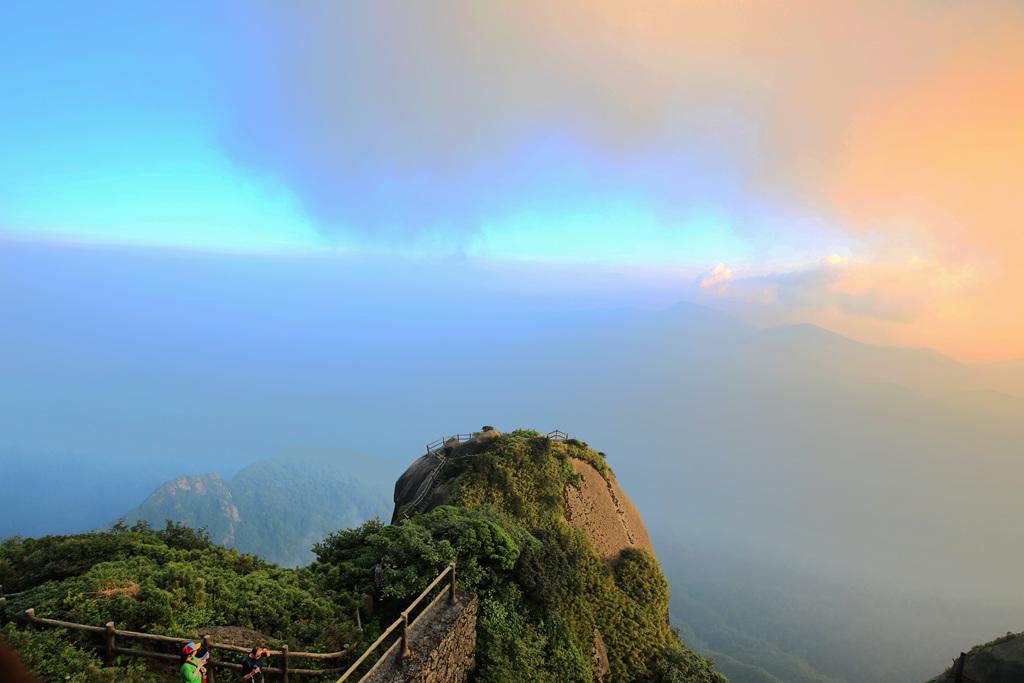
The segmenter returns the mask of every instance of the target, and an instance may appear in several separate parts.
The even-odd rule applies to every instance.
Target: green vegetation
[[[20,593],[7,601],[7,615],[18,615],[33,607],[37,616],[96,626],[113,621],[118,629],[197,638],[205,626],[242,626],[269,636],[272,647],[287,643],[293,651],[336,651],[351,640],[358,601],[348,592],[335,592],[309,569],[290,570],[211,544],[205,534],[168,521],[166,528],[155,532],[145,522],[129,527],[120,523],[111,532],[24,539],[13,537],[0,544],[0,576],[7,591]],[[145,668],[151,660],[125,658],[128,668],[115,668],[124,675],[108,677],[88,648],[96,641],[91,634],[43,630],[31,633],[17,631],[10,623],[3,636],[45,680],[148,680]]]
[[[344,449],[325,451],[295,446],[274,457],[256,462],[239,471],[231,480],[224,480],[213,474],[192,475],[167,482],[138,507],[126,513],[122,519],[130,524],[141,519],[157,526],[169,519],[208,530],[216,543],[290,567],[306,565],[315,558],[310,551],[311,545],[338,528],[358,525],[366,519],[391,514],[390,493],[394,480],[387,465],[371,457]]]
[[[104,666],[100,657],[95,653],[76,646],[68,632],[60,630],[44,630],[30,631],[16,629],[13,623],[0,630],[0,635],[20,656],[28,668],[43,681],[68,681],[72,683],[147,683],[152,679],[148,677],[145,666],[139,663],[127,663],[123,666]]]
[[[319,560],[309,567],[336,590],[354,586],[370,587],[369,568],[383,555],[391,568],[385,594],[393,603],[406,604],[451,561],[457,564],[457,586],[479,595],[476,681],[489,683],[512,680],[590,682],[594,629],[600,630],[607,649],[611,680],[665,682],[725,681],[706,660],[687,649],[667,623],[668,586],[655,558],[643,549],[627,550],[613,567],[599,558],[586,534],[565,524],[565,488],[580,483],[569,458],[586,461],[606,476],[610,470],[600,455],[578,440],[552,441],[531,430],[518,430],[498,437],[483,454],[451,462],[440,476],[452,489],[450,504],[389,527],[371,521],[358,528],[337,532],[313,547]]]
[[[586,461],[606,477],[611,473],[603,457],[578,440],[552,441],[533,431],[520,430],[495,438],[484,453],[449,463],[441,478],[451,487],[450,504],[388,527],[376,519],[333,533],[312,548],[318,560],[306,568],[286,569],[211,543],[208,534],[168,521],[165,529],[155,530],[146,523],[116,525],[110,532],[34,539],[11,538],[0,544],[0,579],[8,591],[21,593],[8,601],[8,615],[34,607],[38,616],[94,625],[114,622],[119,629],[194,638],[209,626],[242,626],[268,635],[272,648],[285,643],[294,651],[335,651],[354,639],[351,624],[363,593],[373,594],[372,569],[381,556],[389,567],[383,607],[364,620],[363,644],[372,642],[403,608],[451,562],[457,563],[457,587],[478,594],[476,682],[495,683],[511,680],[590,683],[595,629],[600,632],[608,652],[609,680],[643,683],[726,683],[709,662],[687,648],[668,624],[669,587],[655,557],[643,549],[627,549],[613,566],[598,557],[587,535],[565,523],[565,488],[581,483],[570,459]],[[54,631],[23,632],[9,625],[3,635],[47,680],[148,682],[162,677],[146,660],[124,658],[121,668],[105,668],[89,650],[92,635]]]
[[[1024,637],[1024,632],[1018,633],[1008,632],[1004,635],[996,638],[984,644],[972,647],[966,654],[970,657],[987,648]]]

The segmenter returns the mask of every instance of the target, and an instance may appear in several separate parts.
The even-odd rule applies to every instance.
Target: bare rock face
[[[594,545],[596,551],[605,561],[616,563],[623,549],[640,546],[654,554],[653,544],[639,512],[611,474],[607,482],[591,464],[572,459],[576,473],[584,477],[579,489],[568,487],[566,491],[566,520],[570,525],[587,533]]]
[[[965,678],[981,683],[1018,683],[1024,679],[1024,637],[1016,637],[983,648],[967,656],[963,672]],[[953,681],[953,669],[934,679],[929,683]]]
[[[170,519],[187,524],[193,528],[206,528],[214,542],[230,546],[235,543],[238,526],[242,519],[229,486],[216,472],[197,475],[186,475],[170,480],[149,496],[143,504],[127,513],[124,518],[130,522],[140,519],[151,519],[156,526],[162,523],[158,520]]]
[[[208,635],[214,642],[248,648],[257,643],[264,643],[272,639],[269,636],[245,627],[231,626],[205,626],[195,629],[195,635],[200,638]]]
[[[416,502],[421,512],[426,512],[447,503],[450,492],[449,486],[434,486],[434,480],[446,461],[478,454],[486,449],[489,443],[501,435],[496,429],[482,433],[467,441],[461,443],[454,437],[437,450],[431,451],[417,459],[401,476],[395,484],[394,499],[395,507],[391,521],[392,525],[397,522],[400,509],[408,503]]]

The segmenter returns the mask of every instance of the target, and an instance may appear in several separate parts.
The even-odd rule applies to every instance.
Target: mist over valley
[[[24,484],[3,497],[1,536],[80,532],[106,524],[131,510],[169,478],[215,472],[227,483],[244,467],[299,444],[312,449],[349,449],[341,460],[354,478],[386,492],[397,474],[439,436],[491,424],[499,428],[561,429],[601,450],[646,520],[674,596],[671,616],[697,648],[789,680],[883,681],[896,670],[902,679],[922,681],[940,671],[958,650],[1022,627],[1015,621],[1023,602],[1017,570],[1024,562],[1019,520],[1024,506],[1015,484],[1024,472],[1024,387],[986,366],[961,364],[931,350],[874,347],[808,324],[763,329],[725,313],[688,302],[668,304],[514,291],[487,272],[457,265],[441,278],[410,268],[405,273],[341,261],[312,268],[285,260],[179,254],[159,258],[99,249],[71,259],[59,250],[20,248],[13,277],[24,296],[4,307],[12,331],[0,341],[6,379],[0,399],[2,472]],[[202,293],[176,287],[179,272],[200,269],[223,279]],[[49,288],[45,274],[63,268],[68,286]],[[382,289],[370,304],[357,291],[376,282]],[[478,280],[471,295],[444,278]],[[295,506],[321,507],[297,486]],[[807,663],[806,679],[793,677]]]

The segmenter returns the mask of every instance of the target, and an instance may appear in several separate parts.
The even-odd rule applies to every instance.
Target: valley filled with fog
[[[59,249],[18,247],[4,256],[5,287],[20,294],[1,303],[7,332],[0,337],[0,468],[8,485],[0,504],[0,536],[80,532],[109,523],[173,476],[217,472],[223,477],[296,444],[314,448],[346,448],[394,463],[376,471],[386,481],[440,436],[490,426],[563,431],[602,451],[645,519],[673,593],[672,620],[699,649],[787,680],[926,680],[969,646],[1021,628],[1024,502],[1016,485],[1024,476],[1024,362],[968,366],[930,350],[872,347],[812,325],[761,328],[719,311],[685,302],[687,289],[663,290],[658,297],[563,288],[557,296],[459,260],[434,265],[176,253],[158,255],[98,249],[73,256]]]

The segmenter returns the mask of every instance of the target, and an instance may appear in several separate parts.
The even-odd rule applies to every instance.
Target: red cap
[[[195,652],[200,648],[200,644],[192,642],[188,642],[183,649],[183,654],[189,655]]]

